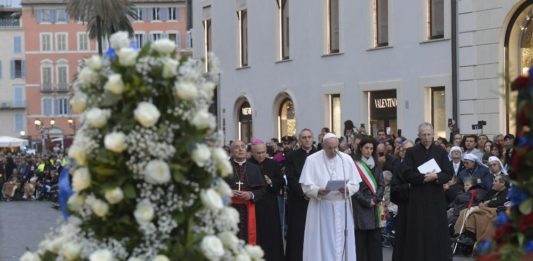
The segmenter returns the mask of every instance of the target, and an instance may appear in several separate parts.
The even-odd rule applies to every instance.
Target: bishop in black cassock
[[[288,210],[287,208],[288,222],[287,240],[286,251],[286,261],[301,261],[303,258],[303,244],[306,220],[307,210],[309,200],[305,195],[299,182],[302,170],[307,157],[317,151],[313,145],[313,135],[311,131],[307,129],[300,131],[299,140],[301,146],[299,149],[288,154],[286,158],[286,174],[289,188],[288,193]]]
[[[238,140],[231,145],[231,158],[230,160],[233,167],[234,173],[228,182],[234,193],[233,198],[243,201],[256,203],[262,199],[266,192],[265,187],[266,185],[265,180],[261,173],[259,166],[247,161],[246,158],[247,153],[246,146],[242,141]],[[250,243],[249,234],[257,234],[257,231],[249,231],[248,228],[249,209],[246,205],[238,204],[231,204],[240,213],[240,219],[238,237],[248,243]]]
[[[450,244],[451,240],[448,231],[446,210],[447,206],[443,188],[443,184],[447,183],[453,176],[454,172],[453,167],[448,158],[447,152],[440,146],[433,145],[433,127],[428,123],[424,123],[419,126],[419,135],[421,142],[413,147],[408,149],[402,166],[402,174],[406,181],[411,185],[409,191],[409,202],[407,206],[407,212],[408,220],[404,238],[405,245],[400,260],[409,261],[452,261],[452,256]],[[439,166],[441,170],[440,172],[432,171],[425,173],[420,173],[417,168],[433,158]]]
[[[266,145],[260,140],[254,140],[252,144],[252,158],[248,161],[259,166],[262,174],[266,182],[266,193],[256,204],[256,214],[258,238],[258,244],[264,251],[266,261],[279,261],[284,259],[281,223],[279,216],[278,199],[282,184],[282,178],[281,169],[279,163],[274,160],[267,158]]]

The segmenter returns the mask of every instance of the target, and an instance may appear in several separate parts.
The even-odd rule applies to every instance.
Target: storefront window
[[[396,90],[386,90],[384,91],[379,91],[369,92],[369,98],[370,124],[370,134],[376,137],[379,130],[383,130],[389,135],[397,135],[397,105]]]
[[[331,94],[330,96],[329,94],[330,122],[330,126],[329,126],[331,131],[338,135],[342,135],[341,128],[341,105],[340,94]]]
[[[434,132],[435,138],[440,137],[446,138],[446,128],[447,122],[446,122],[445,99],[445,91],[444,87],[435,87],[431,89],[431,122],[434,128]]]

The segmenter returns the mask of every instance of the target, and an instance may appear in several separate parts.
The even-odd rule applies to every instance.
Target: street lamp
[[[73,118],[69,118],[67,121],[70,128],[71,127],[73,130],[73,136],[75,135],[76,131],[76,126],[75,122]]]

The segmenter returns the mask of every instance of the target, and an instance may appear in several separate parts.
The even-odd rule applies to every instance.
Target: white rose
[[[82,81],[82,83],[89,84],[93,84],[97,82],[98,78],[98,74],[90,68],[89,67],[85,67],[80,71],[78,75],[78,79]]]
[[[124,197],[123,191],[118,187],[117,187],[113,189],[109,189],[105,191],[105,197],[107,201],[111,204],[115,204],[121,202]]]
[[[97,71],[101,69],[103,65],[103,59],[98,55],[94,55],[89,58],[84,60],[89,68],[95,71]]]
[[[217,165],[220,171],[220,173],[222,177],[226,177],[233,173],[233,167],[229,161],[225,161],[218,164]]]
[[[196,113],[191,122],[193,125],[199,129],[207,129],[205,128],[213,129],[215,126],[215,118],[209,112],[205,111],[201,111],[197,113]]]
[[[196,86],[194,83],[187,81],[183,81],[185,82],[177,82],[175,85],[175,89],[176,95],[180,98],[184,100],[190,100],[195,99],[198,95],[198,91]]]
[[[104,109],[103,110],[98,108],[93,108],[86,112],[85,119],[87,121],[88,125],[94,128],[100,128],[106,125],[108,120],[111,115],[111,114],[110,110]]]
[[[251,261],[251,259],[246,253],[242,253],[238,255],[235,259],[235,261]]]
[[[166,39],[161,39],[154,42],[152,46],[152,48],[160,54],[164,55],[169,54],[175,50],[176,49],[176,45],[175,42],[165,38]]]
[[[74,172],[72,181],[73,191],[78,192],[79,192],[91,186],[91,176],[89,172],[88,168],[84,167],[81,168],[79,168],[75,171]]]
[[[143,259],[136,257],[131,257],[126,261],[145,261]]]
[[[104,217],[108,214],[109,210],[109,205],[105,202],[102,200],[92,197],[91,197],[86,200],[86,201],[89,205],[92,211],[99,217]]]
[[[68,208],[72,211],[77,212],[82,208],[85,202],[85,197],[77,193],[74,193],[74,194],[70,196],[67,202],[67,204]]]
[[[225,196],[229,197],[233,196],[233,192],[229,185],[223,180],[221,178],[218,182],[217,187],[216,185],[215,189],[221,196]]]
[[[171,178],[170,170],[168,165],[166,162],[159,160],[151,160],[146,166],[144,170],[145,180],[147,182],[151,184],[164,184],[169,182]]]
[[[109,76],[107,81],[105,85],[104,86],[105,89],[113,93],[118,95],[122,94],[122,93],[124,89],[124,84],[122,78],[123,77],[119,74],[113,74]]]
[[[158,255],[152,260],[155,261],[169,261],[169,258],[164,255]]]
[[[74,144],[69,148],[68,152],[68,156],[75,159],[77,164],[83,166],[85,166],[87,162],[86,159],[86,150],[79,146],[75,144]]]
[[[28,251],[24,253],[24,254],[20,259],[20,261],[41,261],[41,259],[38,255]]]
[[[199,167],[203,167],[209,160],[211,156],[211,153],[208,146],[204,144],[197,144],[196,148],[193,151],[191,156],[193,160]]]
[[[136,60],[139,52],[131,48],[123,48],[119,50],[117,54],[119,61],[120,64],[124,66],[132,66],[136,64]]]
[[[226,152],[226,151],[219,147],[218,148],[214,148],[212,151],[212,155],[213,159],[215,162],[217,167],[220,171],[222,177],[225,177],[229,175],[233,172],[233,168],[229,162],[229,158]]]
[[[56,254],[59,254],[61,249],[61,247],[65,242],[65,238],[63,237],[57,237],[53,239],[52,239],[48,245],[48,250]]]
[[[81,245],[77,244],[73,242],[68,242],[62,246],[62,255],[68,260],[76,260],[79,256],[81,252],[82,248]]]
[[[130,45],[129,35],[128,33],[124,31],[119,31],[121,32],[114,33],[114,34],[110,36],[109,41],[110,39],[110,44],[113,49],[118,50],[122,48],[129,47]]]
[[[221,214],[220,216],[225,218],[228,224],[234,226],[232,225],[237,225],[239,222],[239,212],[233,208],[231,207],[224,207],[221,212]]]
[[[89,260],[92,261],[114,261],[115,259],[110,251],[106,249],[102,250],[98,250],[94,252],[89,256]]]
[[[120,132],[113,132],[108,134],[107,134],[104,139],[104,144],[107,149],[114,152],[119,153],[120,153],[127,149],[126,136],[124,133]]]
[[[246,245],[245,247],[245,251],[251,256],[253,260],[262,260],[262,258],[264,255],[264,253],[262,249],[258,246]]]
[[[221,241],[216,236],[208,235],[203,238],[200,245],[201,249],[203,252],[206,258],[210,260],[217,260],[223,256],[224,254],[224,249]]]
[[[239,242],[239,240],[232,232],[226,231],[221,233],[218,236],[221,241],[222,241],[223,245],[230,249],[232,249],[238,246]]]
[[[146,201],[142,201],[137,204],[136,209],[134,212],[134,215],[138,223],[147,223],[151,221],[153,219],[154,215],[154,210],[150,202]]]
[[[164,63],[162,75],[165,79],[171,78],[177,75],[177,71],[178,69],[179,63],[177,60],[173,59],[166,59],[165,63]]]
[[[142,102],[137,105],[137,107],[134,112],[134,117],[139,123],[145,127],[151,127],[155,125],[160,117],[160,113],[156,106],[155,107],[152,103],[146,102]]]
[[[223,208],[224,206],[222,199],[218,193],[215,190],[211,189],[207,189],[202,192],[200,196],[203,204],[208,208],[212,210],[218,210]]]
[[[72,98],[70,101],[70,105],[72,106],[72,110],[76,113],[80,113],[84,111],[86,107],[87,103],[87,98],[84,94],[80,93],[76,93]]]

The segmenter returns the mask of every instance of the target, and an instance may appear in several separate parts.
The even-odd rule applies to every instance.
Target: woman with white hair
[[[465,168],[462,160],[463,158],[463,153],[461,147],[457,146],[453,146],[450,150],[449,154],[449,158],[453,165],[454,171],[454,176],[457,176],[459,172],[463,170]]]
[[[458,174],[459,181],[464,185],[464,179],[468,177],[474,178],[480,186],[484,189],[488,191],[491,189],[493,181],[493,177],[490,173],[487,167],[481,162],[480,158],[476,155],[471,153],[464,154],[464,159],[463,163],[466,168]]]

